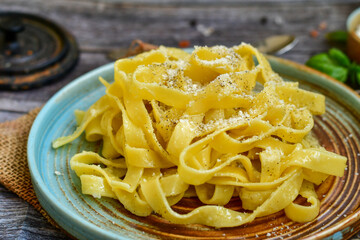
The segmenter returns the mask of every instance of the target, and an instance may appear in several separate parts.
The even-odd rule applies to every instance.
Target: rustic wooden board
[[[35,107],[41,106],[56,92],[62,87],[77,77],[97,67],[110,62],[106,57],[107,52],[113,49],[128,47],[133,39],[138,39],[159,45],[178,46],[179,41],[189,40],[192,45],[212,45],[221,44],[229,46],[238,44],[243,41],[255,44],[265,37],[276,34],[292,34],[297,36],[299,42],[294,49],[281,57],[303,63],[312,55],[322,51],[326,51],[329,47],[324,38],[326,32],[339,29],[345,29],[345,21],[347,16],[351,11],[360,6],[360,1],[295,1],[287,0],[265,1],[261,0],[249,1],[241,1],[229,0],[225,1],[207,0],[195,1],[191,0],[181,1],[156,0],[142,1],[138,0],[134,1],[129,0],[120,2],[113,0],[93,1],[83,0],[0,0],[0,11],[18,11],[32,13],[47,17],[62,25],[75,36],[79,44],[81,52],[78,64],[74,70],[58,82],[36,89],[18,92],[6,91],[0,91],[0,122],[17,118]],[[64,233],[50,225],[34,208],[0,185],[0,239],[68,239]],[[326,22],[327,28],[319,33],[318,38],[310,37],[310,31],[317,29],[322,22]],[[205,36],[195,28],[199,25],[213,28],[214,32],[209,36]]]

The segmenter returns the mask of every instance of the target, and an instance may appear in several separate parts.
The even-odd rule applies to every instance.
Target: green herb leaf
[[[353,63],[349,66],[348,71],[349,69],[348,80],[347,84],[351,86],[352,88],[356,89],[360,87],[360,80],[358,75],[360,74],[360,66],[355,63]]]
[[[360,88],[360,65],[359,65],[355,63],[352,64],[355,71],[355,75],[357,86],[357,88]]]
[[[345,82],[348,76],[348,69],[343,67],[330,64],[326,62],[314,61],[309,61],[305,64],[328,75],[342,82]]]
[[[336,48],[331,48],[328,53],[329,53],[330,58],[338,65],[345,67],[349,67],[351,63],[350,60],[345,53],[344,53],[340,50]]]
[[[320,54],[315,55],[310,58],[306,63],[306,65],[311,66],[311,65],[315,65],[319,62],[324,63],[335,65],[336,63],[330,58],[328,54],[324,53],[320,53]]]
[[[345,31],[332,31],[334,32],[329,32],[326,36],[326,37],[329,41],[339,43],[346,44],[348,35],[349,34]]]

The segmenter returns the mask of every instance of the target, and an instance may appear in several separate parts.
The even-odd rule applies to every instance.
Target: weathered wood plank
[[[32,13],[47,17],[57,22],[74,34],[78,41],[81,51],[81,55],[77,67],[60,81],[40,88],[22,92],[0,91],[0,122],[17,118],[30,109],[44,104],[54,93],[77,77],[97,67],[109,62],[105,54],[112,49],[128,46],[132,40],[138,38],[156,44],[160,44],[177,47],[180,40],[189,40],[192,45],[208,45],[223,44],[229,46],[238,44],[243,41],[254,44],[266,36],[277,34],[295,34],[298,38],[300,43],[291,51],[282,56],[303,64],[311,55],[329,49],[323,35],[328,31],[339,29],[345,29],[345,21],[348,14],[359,6],[359,1],[347,0],[343,1],[277,0],[273,1],[257,0],[227,0],[223,1],[211,0],[178,0],[174,1],[162,0],[101,0],[0,0],[0,11],[19,11]],[[34,208],[0,185],[0,231],[2,239],[67,239],[66,235],[49,224]],[[318,38],[310,37],[310,31],[318,28],[319,24],[325,21],[328,26],[326,30],[320,31]],[[196,25],[201,25],[215,29],[213,33],[207,37],[197,30]]]
[[[0,122],[10,121],[15,119],[23,115],[23,113],[14,112],[6,111],[0,111]]]
[[[66,239],[70,239],[70,237],[62,231],[56,228],[46,221],[46,219],[36,210],[33,207],[29,206],[26,216],[21,226],[21,231],[18,232],[18,239],[60,239],[58,240]]]
[[[26,101],[20,101],[16,99],[2,98],[0,98],[0,111],[7,111],[11,112],[24,113],[28,112],[33,109],[37,107],[39,107],[43,105],[43,102],[39,101],[28,100]]]
[[[26,217],[27,210],[29,205],[23,200],[17,197],[14,193],[10,192],[0,185],[0,231],[3,235],[8,236],[17,236],[20,230],[19,226],[23,223]]]
[[[1,9],[8,10],[30,11],[50,18],[60,23],[77,37],[81,48],[86,49],[90,47],[109,48],[126,47],[133,39],[137,38],[157,44],[177,46],[179,40],[188,39],[195,45],[210,45],[219,44],[232,45],[240,43],[241,41],[254,42],[271,34],[288,33],[302,36],[301,48],[304,55],[300,61],[304,62],[308,56],[309,51],[322,50],[323,42],[319,36],[316,41],[309,36],[309,31],[316,28],[321,21],[328,21],[329,30],[343,28],[345,24],[345,18],[358,4],[338,4],[336,8],[328,4],[320,4],[315,1],[306,4],[294,3],[279,3],[265,4],[266,11],[256,5],[240,4],[229,7],[220,7],[211,5],[206,7],[193,5],[185,5],[180,8],[169,6],[158,7],[150,5],[140,8],[130,4],[75,1],[51,1],[44,3],[40,1],[29,3],[21,1],[12,1],[12,5],[0,3]],[[205,37],[188,23],[194,20],[206,26],[214,28],[214,33],[209,37]],[[260,23],[267,19],[265,24]],[[17,6],[16,2],[22,3]],[[293,50],[297,52],[300,48]]]
[[[70,239],[65,233],[48,223],[45,218],[28,203],[21,199],[15,194],[6,189],[0,185],[0,239]]]

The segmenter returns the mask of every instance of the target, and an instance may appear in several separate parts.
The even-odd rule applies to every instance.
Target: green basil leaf
[[[331,59],[327,53],[321,53],[313,56],[306,62],[306,65],[311,66],[311,65],[315,65],[319,62],[324,63],[335,65],[337,64]]]
[[[340,66],[335,66],[335,65],[324,62],[316,61],[309,61],[305,64],[330,76],[342,82],[344,82],[347,80],[348,74],[348,69]]]
[[[331,41],[332,42],[341,43],[346,44],[348,36],[348,33],[345,31],[332,31],[334,32],[329,32],[326,36],[327,40]]]
[[[351,63],[350,60],[345,53],[344,53],[340,50],[336,48],[331,48],[328,53],[329,53],[330,58],[338,65],[345,67],[349,67]]]
[[[354,63],[353,63],[355,71],[356,80],[358,87],[356,88],[360,88],[360,65],[358,65]]]
[[[357,75],[360,74],[360,66],[355,63],[353,63],[349,66],[348,71],[349,69],[348,78],[347,84],[353,88],[356,89],[360,87],[360,83]]]

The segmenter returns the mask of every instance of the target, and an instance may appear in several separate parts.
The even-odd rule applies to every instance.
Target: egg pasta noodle
[[[83,193],[98,197],[108,197],[118,199],[128,211],[139,216],[147,216],[154,212],[173,223],[187,224],[196,223],[219,228],[237,226],[250,222],[256,218],[283,210],[290,219],[297,222],[306,222],[315,219],[319,213],[320,203],[314,188],[320,184],[330,175],[343,176],[347,158],[325,150],[315,141],[311,134],[314,123],[313,115],[323,114],[325,110],[325,99],[323,95],[300,89],[296,82],[286,82],[277,74],[273,72],[267,60],[258,50],[247,44],[229,48],[223,46],[207,47],[196,47],[191,54],[179,49],[163,47],[139,55],[130,59],[119,59],[114,66],[114,82],[110,83],[100,78],[106,89],[106,93],[86,111],[77,110],[75,114],[78,126],[72,135],[58,138],[52,143],[55,149],[72,141],[84,132],[87,141],[102,141],[101,154],[85,151],[74,155],[70,161],[71,167],[80,178]],[[178,213],[171,207],[185,197],[196,197],[204,204],[185,214]],[[235,211],[224,206],[234,197],[241,199],[243,211]],[[300,195],[309,203],[301,206],[293,201]]]

